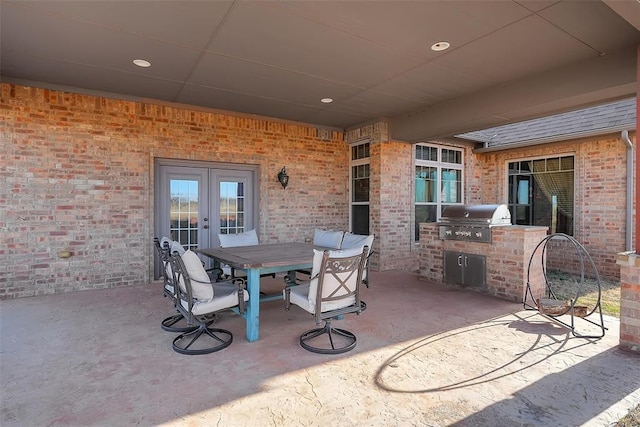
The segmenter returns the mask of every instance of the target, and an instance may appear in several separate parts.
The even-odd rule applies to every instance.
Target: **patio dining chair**
[[[170,258],[173,281],[176,285],[178,301],[176,306],[178,310],[184,317],[188,325],[196,325],[195,329],[181,334],[173,340],[173,350],[179,353],[190,355],[207,354],[221,350],[229,346],[233,340],[233,336],[230,331],[212,326],[212,321],[221,311],[236,308],[240,314],[244,313],[249,294],[245,289],[243,279],[221,282],[211,281],[200,260],[194,252],[188,250],[181,256],[175,251]]]
[[[176,252],[180,254],[184,254],[186,250],[177,242],[173,241],[166,237],[159,239],[155,236],[154,241],[154,245],[161,263],[161,273],[163,281],[163,296],[170,299],[174,308],[178,312],[161,320],[161,328],[166,331],[179,333],[192,331],[197,328],[195,326],[186,324],[186,320],[182,314],[176,308],[178,298],[176,288],[174,284],[170,261],[171,253]]]
[[[324,322],[323,326],[304,332],[299,338],[300,345],[305,349],[312,352],[324,354],[335,354],[347,352],[355,348],[357,339],[352,332],[332,326],[332,321],[341,318],[346,314],[354,313],[359,314],[366,309],[366,303],[360,299],[360,287],[363,272],[369,250],[367,246],[360,248],[331,251],[319,251],[314,249],[314,256],[311,280],[306,284],[294,286],[286,286],[284,290],[285,309],[289,310],[291,304],[297,305],[314,316],[317,327]]]
[[[314,231],[313,244],[314,247],[318,247],[334,249],[341,249],[343,240],[345,233],[344,231],[325,230],[316,228]],[[295,271],[311,277],[311,269],[299,269]],[[293,280],[289,276],[285,276],[285,283],[293,284]]]
[[[218,234],[219,243],[221,248],[235,247],[259,245],[259,241],[255,228],[241,233],[231,234]],[[223,277],[234,279],[240,277],[246,279],[247,275],[245,271],[237,271],[229,265],[223,264],[221,266]],[[268,274],[262,274],[261,277],[275,277],[275,273],[270,273]]]
[[[341,231],[328,230],[318,229],[314,229],[313,245],[316,246],[338,249],[342,248],[343,237],[344,239],[345,232]]]

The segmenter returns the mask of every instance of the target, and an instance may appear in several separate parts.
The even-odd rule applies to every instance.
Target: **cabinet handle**
[[[462,267],[462,255],[459,255],[457,258],[457,262],[458,266]]]

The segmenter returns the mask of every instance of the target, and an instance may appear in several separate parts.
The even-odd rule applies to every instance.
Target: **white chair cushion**
[[[315,306],[310,305],[309,298],[309,291],[310,283],[294,286],[290,287],[290,293],[289,297],[290,303],[294,304],[300,307],[306,311],[313,314],[315,311]]]
[[[314,231],[313,245],[318,246],[322,247],[340,249],[344,235],[344,231],[336,231],[316,229]]]
[[[171,283],[168,283],[164,285],[164,287],[172,296],[174,293],[174,288]]]
[[[362,249],[364,246],[368,246],[370,251],[374,240],[374,235],[361,235],[349,233],[345,233],[342,243],[341,249],[345,249],[358,248]]]
[[[258,245],[259,241],[255,228],[238,234],[218,234],[219,241],[222,248],[229,247],[234,247]],[[224,275],[231,276],[232,268],[225,264],[220,264]],[[234,274],[237,277],[247,277],[247,272],[240,270],[236,270]]]
[[[254,245],[258,245],[259,241],[255,229],[251,229],[242,233],[234,234],[218,234],[221,248],[229,247],[248,246]]]
[[[192,308],[192,313],[197,316],[214,312],[228,308],[235,307],[238,303],[237,287],[224,282],[220,282],[212,285],[215,295],[215,297],[209,301],[196,301]],[[249,294],[247,290],[243,290],[244,302],[249,301]],[[185,301],[181,301],[182,305],[187,309]]]
[[[311,279],[308,284],[296,286],[290,288],[290,302],[313,314],[315,313],[315,309],[318,283],[318,274],[322,265],[323,251],[314,249],[314,255]],[[351,305],[355,303],[355,297],[350,297],[343,300],[323,303],[321,307],[322,312],[330,311]],[[353,248],[353,249],[330,251],[329,256],[333,258],[337,258],[354,256],[362,253],[362,248]],[[328,290],[327,295],[335,288],[336,280],[332,275],[325,275],[323,290]],[[356,280],[357,276],[354,276],[352,280]]]
[[[212,300],[214,296],[214,291],[209,277],[198,256],[190,250],[187,250],[183,256],[181,257],[190,280],[194,300],[195,299],[202,302],[207,302]],[[183,291],[186,291],[184,282],[181,278],[180,287]]]
[[[360,235],[349,233],[345,233],[342,243],[342,249],[359,248],[361,251],[366,245],[369,249],[369,252],[371,252],[374,239],[374,235]],[[365,280],[367,279],[367,268],[364,269],[362,279]]]

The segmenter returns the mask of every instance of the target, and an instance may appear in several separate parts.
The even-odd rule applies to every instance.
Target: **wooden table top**
[[[235,268],[241,269],[279,267],[284,266],[304,264],[311,264],[313,260],[313,250],[314,246],[310,243],[303,243],[295,242],[291,243],[263,244],[259,245],[223,248],[208,248],[195,250],[199,253],[216,259]],[[316,249],[327,249],[321,247]]]

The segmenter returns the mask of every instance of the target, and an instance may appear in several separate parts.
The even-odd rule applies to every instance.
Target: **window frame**
[[[465,195],[465,150],[460,147],[430,143],[416,143],[412,149],[413,163],[412,170],[413,182],[412,189],[414,234],[412,239],[417,243],[419,240],[419,236],[416,210],[418,206],[435,206],[436,212],[436,222],[441,220],[443,206],[456,205],[464,205]],[[418,167],[426,167],[435,168],[436,172],[436,183],[435,202],[418,202],[416,199],[416,172]],[[442,182],[443,170],[448,170],[452,169],[460,172],[460,194],[458,198],[459,202],[442,202],[442,196],[443,189]],[[436,160],[425,160],[417,158],[417,151],[418,147],[427,147],[431,149],[436,149]],[[443,150],[452,151],[459,153],[460,163],[443,162]]]
[[[512,224],[517,225],[517,219],[515,215],[515,207],[519,204],[515,202],[511,203],[510,185],[510,181],[513,176],[530,176],[532,180],[536,180],[533,178],[534,172],[530,170],[529,174],[511,174],[509,165],[513,163],[532,162],[544,160],[546,166],[550,160],[557,159],[560,169],[556,172],[569,172],[569,170],[562,170],[562,159],[571,157],[573,162],[573,187],[572,194],[573,194],[570,230],[566,230],[562,232],[575,237],[576,229],[576,199],[578,182],[576,174],[578,169],[577,164],[577,154],[573,152],[564,153],[516,158],[505,160],[504,166],[506,180],[504,190],[506,203],[512,216]],[[522,224],[525,225],[549,227],[549,233],[553,233],[552,224],[546,225],[538,225],[534,224],[535,220],[533,213],[530,213],[531,217],[529,224]],[[555,171],[544,171],[552,173]],[[532,206],[531,209],[533,209],[532,204],[526,204]]]
[[[370,215],[370,204],[371,182],[371,143],[369,139],[365,139],[359,140],[349,144],[349,229],[352,233],[354,229],[353,220],[354,222],[353,207],[356,206],[365,206],[369,207],[369,217]],[[353,168],[359,166],[363,166],[368,164],[369,170],[368,178],[369,182],[369,190],[367,194],[367,201],[354,201],[355,194],[353,190],[354,184]],[[354,149],[359,146],[363,146],[368,144],[367,151],[368,156],[354,159]],[[370,224],[369,226],[369,232],[370,230]]]

